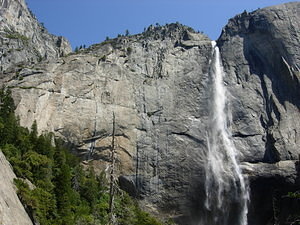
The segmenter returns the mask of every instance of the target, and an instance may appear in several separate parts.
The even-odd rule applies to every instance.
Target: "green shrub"
[[[288,192],[288,197],[296,199],[300,199],[300,192]]]
[[[127,55],[130,55],[132,53],[132,49],[133,48],[129,47],[127,49]]]
[[[24,35],[21,34],[17,32],[10,31],[6,31],[6,33],[5,37],[9,39],[13,39],[22,41],[23,43],[23,44],[27,45],[29,41],[29,38]]]

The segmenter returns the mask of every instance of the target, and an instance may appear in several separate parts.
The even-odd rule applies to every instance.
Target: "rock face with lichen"
[[[205,197],[205,164],[207,147],[207,131],[210,113],[209,107],[211,100],[212,79],[210,69],[212,50],[211,42],[206,36],[180,24],[170,24],[165,26],[151,26],[142,34],[108,40],[104,42],[59,58],[51,57],[36,64],[26,64],[6,73],[2,82],[12,90],[21,124],[29,128],[36,119],[40,132],[49,131],[64,139],[82,159],[91,162],[97,170],[106,170],[110,163],[110,150],[112,135],[112,119],[114,113],[116,120],[116,135],[117,173],[121,187],[140,199],[140,203],[147,209],[162,216],[172,216],[180,224],[198,224]],[[299,38],[299,19],[300,3],[296,2],[262,9],[249,13],[245,12],[230,20],[217,42],[220,49],[225,72],[225,84],[231,95],[227,97],[231,103],[232,115],[232,138],[239,151],[244,173],[248,175],[251,189],[251,202],[249,208],[249,225],[264,225],[273,221],[273,199],[282,194],[299,189],[298,172],[296,165],[299,153],[300,128],[299,73],[300,61]],[[262,202],[265,196],[267,203]]]

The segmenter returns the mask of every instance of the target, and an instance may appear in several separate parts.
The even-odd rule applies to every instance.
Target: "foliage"
[[[132,53],[132,49],[133,48],[129,47],[127,49],[127,55],[130,55]]]
[[[107,58],[106,55],[103,55],[100,59],[100,61],[105,62]]]
[[[76,46],[74,50],[75,53],[79,53],[80,50],[85,49],[86,49],[86,45],[85,44],[83,45],[78,46],[80,47]]]
[[[300,199],[300,192],[298,191],[296,192],[288,192],[287,196],[294,199]]]
[[[85,225],[108,224],[109,220],[108,210],[109,206],[109,200],[108,183],[105,178],[105,174],[96,175],[92,167],[88,169],[83,169],[77,157],[73,155],[63,146],[63,142],[59,140],[55,140],[55,146],[52,145],[54,139],[53,135],[48,133],[39,135],[38,130],[37,123],[34,121],[30,131],[20,126],[18,120],[14,114],[15,106],[9,89],[0,89],[0,148],[12,165],[15,173],[19,178],[14,181],[18,189],[18,196],[33,219],[42,225]],[[115,216],[119,225],[160,225],[161,223],[140,209],[136,201],[131,198],[125,193],[119,190],[115,197]]]
[[[15,32],[7,31],[6,36],[6,38],[13,39],[21,40],[24,44],[27,44],[29,40],[29,38],[17,32]]]

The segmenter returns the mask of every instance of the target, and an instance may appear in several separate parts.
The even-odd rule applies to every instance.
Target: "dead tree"
[[[115,185],[115,176],[114,178],[115,168],[115,115],[113,112],[113,127],[112,134],[111,153],[111,162],[110,181],[110,191],[109,193],[110,197],[109,206],[110,224],[115,224],[114,217],[114,203]]]

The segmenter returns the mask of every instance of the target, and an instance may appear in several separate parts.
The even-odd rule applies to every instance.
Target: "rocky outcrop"
[[[221,36],[218,41],[221,51],[226,77],[227,88],[232,92],[232,108],[233,120],[232,129],[235,143],[243,154],[242,160],[252,163],[256,171],[256,176],[250,173],[251,177],[252,201],[250,211],[251,224],[265,224],[272,219],[272,201],[274,193],[286,194],[290,190],[299,189],[295,164],[299,154],[300,126],[300,98],[300,52],[299,45],[300,35],[299,31],[300,25],[300,6],[299,1],[282,5],[266,8],[249,13],[245,12],[229,20],[228,25],[224,28]]]
[[[218,41],[221,51],[224,65],[227,76],[228,87],[234,95],[233,103],[233,118],[234,122],[233,131],[237,145],[243,146],[243,152],[247,161],[260,161],[273,163],[282,160],[289,160],[298,159],[300,134],[298,130],[300,126],[299,115],[300,99],[299,101],[300,58],[299,43],[300,33],[298,32],[300,25],[299,19],[300,13],[299,6],[299,2],[295,2],[273,7],[271,7],[249,13],[245,12],[230,20]]]
[[[207,148],[207,131],[212,90],[212,78],[210,72],[210,64],[212,56],[212,48],[210,40],[206,36],[179,24],[171,24],[164,26],[151,26],[143,33],[138,35],[113,39],[69,55],[50,61],[46,61],[19,69],[17,77],[13,72],[9,74],[12,79],[5,84],[12,89],[21,124],[29,128],[36,119],[40,132],[47,130],[53,132],[74,147],[74,151],[84,160],[88,160],[99,170],[106,169],[110,163],[110,150],[113,112],[116,117],[116,145],[118,174],[120,186],[141,199],[141,204],[147,209],[156,213],[172,215],[181,224],[198,224],[205,197],[204,182]],[[270,188],[278,193],[296,190],[298,186],[298,175],[295,165],[299,152],[299,93],[299,1],[242,14],[231,19],[217,42],[220,47],[224,68],[226,73],[225,84],[231,94],[232,124],[229,124],[232,130],[233,140],[239,151],[245,174],[248,174],[252,192],[249,218],[249,224],[258,225],[268,224],[273,215],[273,205],[269,202],[261,213],[257,213],[263,205],[261,201],[262,192],[270,201],[274,195],[264,187]]]
[[[243,163],[244,170],[249,176],[251,196],[251,203],[249,207],[248,224],[287,224],[292,224],[300,214],[299,207],[299,199],[289,196],[289,192],[293,193],[299,190],[300,185],[299,180],[299,161],[287,160],[272,164],[266,163]]]
[[[16,177],[10,165],[1,151],[0,152],[0,208],[0,225],[31,225],[33,224],[30,219],[25,210],[18,197],[16,193],[16,188],[14,185],[14,180]]]
[[[71,52],[71,48],[69,43],[65,38],[56,36],[49,34],[43,24],[39,23],[35,17],[27,7],[24,0],[0,0],[0,41],[1,45],[0,54],[0,72],[2,75],[8,72],[15,71],[17,76],[19,71],[26,65],[30,65],[46,59],[51,59],[56,58],[59,56],[65,55]]]

